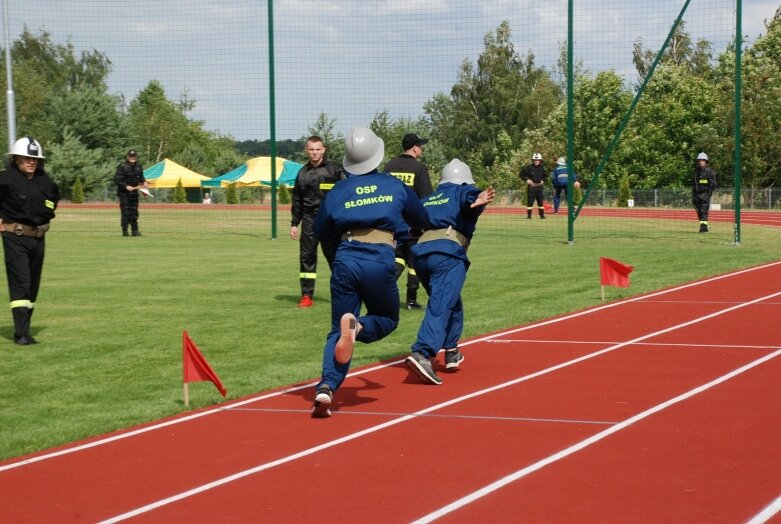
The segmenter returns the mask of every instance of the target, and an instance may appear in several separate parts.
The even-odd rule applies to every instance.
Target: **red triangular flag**
[[[601,285],[621,287],[629,287],[630,283],[629,274],[633,271],[633,267],[622,263],[610,258],[600,257],[599,261],[600,263]]]
[[[227,392],[216,373],[212,369],[204,357],[191,339],[186,331],[183,331],[183,383],[206,381],[211,381],[216,387],[224,398]]]

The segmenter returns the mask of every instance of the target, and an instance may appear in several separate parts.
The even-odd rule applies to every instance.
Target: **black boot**
[[[14,321],[15,330],[14,337],[14,343],[21,345],[28,345],[37,343],[37,341],[29,334],[30,322],[32,314],[32,309],[25,307],[19,307],[11,309]]]
[[[127,230],[128,229],[123,229],[122,232],[122,236],[125,237],[129,236],[129,234]]]
[[[527,219],[532,219],[532,212],[531,210],[527,210]]]
[[[540,219],[545,219],[545,213],[543,208],[540,208],[539,211],[539,215]]]
[[[132,236],[134,237],[138,237],[142,236],[139,230],[138,231],[137,229],[132,231]]]

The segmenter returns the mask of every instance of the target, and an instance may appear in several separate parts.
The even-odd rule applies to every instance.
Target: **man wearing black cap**
[[[129,225],[133,236],[141,236],[138,226],[138,208],[139,202],[138,189],[148,187],[148,183],[144,178],[142,165],[137,160],[137,151],[130,149],[126,156],[126,161],[119,165],[116,170],[115,179],[120,206],[122,235],[129,236],[128,229]]]
[[[404,134],[402,141],[403,154],[388,161],[383,170],[398,178],[413,189],[419,199],[426,197],[433,193],[433,188],[426,165],[418,160],[423,155],[423,146],[429,141],[414,133]],[[401,238],[397,238],[396,260],[396,274],[397,280],[403,271],[405,266],[408,267],[406,309],[423,309],[417,301],[417,294],[420,284],[412,263],[411,249],[417,240],[411,237]]]

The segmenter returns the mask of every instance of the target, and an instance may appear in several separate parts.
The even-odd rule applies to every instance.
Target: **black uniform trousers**
[[[21,236],[5,231],[2,235],[9,295],[15,328],[15,337],[29,335],[30,320],[39,290],[45,251],[45,237]]]
[[[138,218],[139,214],[138,210],[139,202],[139,198],[137,190],[132,192],[123,192],[118,194],[121,213],[121,226],[123,232],[127,231],[129,225],[133,232],[138,232]]]
[[[324,256],[330,268],[332,267],[338,242],[330,241],[318,241],[314,231],[314,221],[316,213],[303,212],[299,233],[300,249],[300,284],[302,297],[304,295],[313,296],[315,288],[317,265],[317,256],[318,244],[320,244]]]
[[[697,213],[700,223],[707,223],[708,219],[708,214],[710,206],[711,194],[707,192],[693,192],[692,199],[693,205]]]
[[[540,185],[541,186],[527,186],[527,215],[530,217],[532,213],[533,205],[536,199],[539,214],[542,218],[544,216],[543,193],[544,188]]]

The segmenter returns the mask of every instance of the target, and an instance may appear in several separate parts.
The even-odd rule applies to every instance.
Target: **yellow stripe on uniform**
[[[316,273],[300,273],[299,277],[302,279],[316,279],[317,275]]]
[[[402,258],[395,258],[395,263],[399,265],[404,266],[406,265],[406,261]]]
[[[23,299],[24,300],[19,300],[11,301],[10,304],[11,309],[22,307],[32,308],[33,307],[33,303],[29,300]]]

